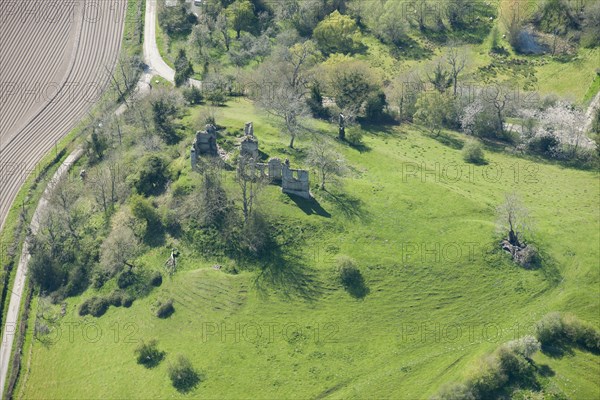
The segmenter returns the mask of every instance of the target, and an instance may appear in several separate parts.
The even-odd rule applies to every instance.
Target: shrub
[[[182,93],[185,100],[190,104],[199,104],[201,103],[203,99],[202,92],[200,89],[195,86],[191,86],[183,89]]]
[[[600,332],[590,325],[582,321],[571,315],[562,315],[557,312],[553,312],[544,316],[536,325],[536,335],[543,347],[558,347],[566,345],[576,345],[595,353],[600,352]]]
[[[101,270],[96,270],[92,275],[91,281],[92,285],[95,289],[100,289],[109,278],[109,274],[105,271]]]
[[[131,269],[126,269],[119,273],[117,279],[117,284],[120,289],[124,289],[130,286],[134,283],[135,283],[135,276]]]
[[[522,356],[527,359],[528,359],[536,352],[540,350],[540,343],[534,336],[528,335],[519,339],[511,341],[506,344],[507,348]]]
[[[95,317],[99,317],[103,315],[109,307],[109,303],[105,298],[99,297],[94,296],[84,301],[81,305],[79,309],[79,316],[91,315]]]
[[[125,294],[121,291],[117,290],[115,290],[108,296],[107,300],[109,304],[116,307],[120,307],[122,304],[123,294]]]
[[[382,122],[384,115],[384,110],[387,104],[386,96],[382,90],[379,90],[370,94],[366,101],[365,108],[365,116],[366,120],[373,122]]]
[[[122,297],[122,305],[123,307],[128,308],[131,306],[135,299],[132,295],[125,293],[124,293]]]
[[[152,286],[159,287],[162,283],[162,274],[158,271],[154,271],[156,272],[153,272],[150,278],[150,283]]]
[[[482,145],[477,141],[473,140],[469,140],[464,146],[462,151],[463,159],[467,162],[480,165],[485,163],[485,157]]]
[[[81,304],[79,308],[78,313],[80,316],[84,316],[89,314],[89,309],[90,299],[86,300]]]
[[[188,359],[180,355],[175,363],[168,368],[168,373],[173,386],[180,392],[185,393],[191,391],[200,381],[200,377],[193,367]]]
[[[156,340],[152,340],[147,343],[142,342],[141,344],[135,351],[137,363],[143,365],[147,368],[152,368],[156,366],[161,362],[165,355],[165,352],[158,350]]]
[[[533,378],[533,366],[521,355],[516,352],[510,347],[507,345],[503,345],[498,349],[497,353],[500,366],[504,374],[512,381],[527,381]]]
[[[156,315],[158,318],[162,318],[162,319],[170,317],[175,311],[173,304],[173,299],[169,299],[164,302],[160,302],[158,303],[158,307],[156,311]]]
[[[337,261],[338,267],[339,280],[344,287],[353,297],[362,298],[368,293],[368,288],[366,287],[364,279],[354,260],[352,258],[345,256],[339,256]]]
[[[542,136],[536,137],[530,140],[527,145],[529,151],[534,153],[546,156],[554,156],[559,148],[560,144],[559,140],[553,135],[546,135]]]
[[[600,352],[600,333],[595,328],[571,315],[564,315],[562,318],[562,323],[564,335],[568,343],[579,345],[581,347],[593,352]]]
[[[351,145],[356,146],[360,146],[362,143],[363,135],[360,129],[351,129],[347,131],[346,135],[346,139]]]
[[[477,373],[470,379],[469,383],[476,398],[494,398],[493,393],[506,384],[509,379],[502,369],[499,360],[493,357],[489,357],[483,360]]]
[[[156,195],[162,193],[169,178],[167,170],[167,162],[159,156],[154,155],[150,155],[141,160],[137,174],[134,178],[134,185],[137,192],[145,196]]]
[[[535,327],[536,336],[543,347],[550,346],[557,344],[562,340],[564,332],[562,318],[558,312],[554,312],[546,315],[539,321],[537,323]]]

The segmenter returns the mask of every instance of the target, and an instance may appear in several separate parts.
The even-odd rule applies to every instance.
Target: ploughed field
[[[119,52],[126,6],[126,0],[92,2],[88,0],[31,2],[26,0],[0,2],[0,118],[0,230],[3,225],[9,209],[20,187],[44,154],[51,150],[57,141],[64,137],[89,110],[100,97],[110,78],[108,71],[112,70]]]

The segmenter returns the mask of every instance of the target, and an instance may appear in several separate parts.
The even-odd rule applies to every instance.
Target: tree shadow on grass
[[[444,145],[457,150],[463,149],[464,141],[444,133],[441,133],[437,135],[427,134],[428,137],[435,140]]]
[[[542,345],[541,350],[542,353],[552,358],[561,358],[565,356],[572,356],[575,354],[571,346],[566,344],[558,343],[559,344],[546,345]]]
[[[367,296],[370,292],[369,288],[361,274],[360,278],[351,285],[345,285],[345,289],[350,295],[356,299],[362,299]]]
[[[284,253],[280,245],[274,244],[271,248],[269,254],[262,258],[263,264],[259,273],[255,279],[255,285],[261,295],[267,296],[269,289],[273,289],[287,298],[293,298],[297,297],[311,301],[316,300],[323,292],[322,284],[318,280],[314,271],[308,266],[301,262],[302,258],[295,248],[286,248]]]
[[[553,371],[551,367],[546,364],[539,364],[541,365],[536,365],[537,371],[538,374],[543,377],[550,377],[555,376],[555,372]]]
[[[322,190],[320,192],[322,196],[334,206],[336,210],[349,219],[358,219],[364,222],[368,222],[370,218],[369,213],[364,208],[364,204],[362,200],[348,193],[340,192],[336,192],[328,190]]]
[[[302,197],[291,194],[287,194],[289,197],[305,214],[310,215],[315,214],[326,218],[330,218],[331,214],[324,209],[320,204],[317,199],[313,198],[309,199],[306,199]]]
[[[420,44],[409,36],[405,36],[402,40],[402,44],[399,46],[390,46],[390,52],[394,58],[401,58],[414,59],[418,60],[431,58],[434,54],[432,50],[420,45]]]

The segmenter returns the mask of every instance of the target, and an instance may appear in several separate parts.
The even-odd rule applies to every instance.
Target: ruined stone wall
[[[295,195],[309,199],[311,198],[309,180],[309,174],[307,170],[294,169],[290,169],[287,162],[283,164],[282,171],[282,192]]]

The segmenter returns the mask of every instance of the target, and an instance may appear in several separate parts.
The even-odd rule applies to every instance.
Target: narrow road
[[[6,321],[0,349],[0,398],[2,398],[5,386],[11,353],[12,346],[14,338],[18,331],[18,323],[19,311],[23,292],[25,287],[28,264],[31,256],[28,250],[29,243],[26,241],[23,246],[16,273],[13,288],[10,292],[10,299],[9,306],[5,320]],[[49,195],[58,181],[63,178],[73,164],[81,157],[84,152],[82,148],[79,148],[68,156],[55,173],[52,179],[46,188],[38,204],[31,221],[31,230],[32,234],[36,233],[39,227],[38,221],[47,205]]]
[[[143,50],[145,63],[150,69],[145,73],[152,75],[159,75],[170,82],[174,83],[175,72],[162,58],[156,43],[156,32],[157,10],[157,0],[146,0],[146,2],[144,36],[144,45]],[[202,82],[194,79],[189,79],[190,86],[191,85],[202,89]]]
[[[143,50],[145,62],[148,65],[149,69],[148,73],[152,75],[159,75],[173,84],[174,82],[175,71],[165,63],[161,56],[156,43],[156,26],[157,16],[156,9],[157,7],[156,0],[146,0],[144,35],[144,43]]]

